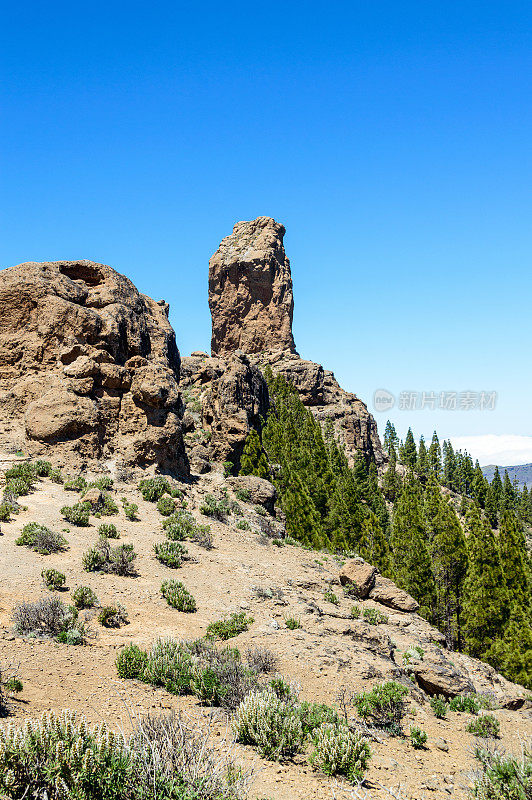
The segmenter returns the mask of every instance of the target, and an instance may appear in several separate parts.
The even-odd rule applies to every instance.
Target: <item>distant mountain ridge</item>
[[[528,489],[532,487],[532,463],[512,466],[498,466],[499,472],[503,477],[505,469],[508,473],[509,477],[513,483],[515,477],[520,486],[527,485]],[[491,482],[495,472],[496,465],[488,465],[481,468],[485,477]]]

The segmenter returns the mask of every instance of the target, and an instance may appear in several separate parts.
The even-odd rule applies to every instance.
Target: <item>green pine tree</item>
[[[414,437],[411,428],[409,428],[404,442],[402,454],[403,463],[412,469],[415,469],[417,460],[417,452]]]
[[[240,461],[240,475],[255,475],[269,480],[270,474],[267,457],[262,447],[259,436],[256,430],[252,428],[247,436]]]
[[[425,443],[424,437],[421,436],[418,449],[416,466],[416,470],[420,475],[425,476],[429,473],[429,462],[427,449]]]
[[[430,469],[436,476],[439,480],[441,474],[442,462],[442,457],[440,443],[436,431],[434,431],[428,453],[429,465]]]

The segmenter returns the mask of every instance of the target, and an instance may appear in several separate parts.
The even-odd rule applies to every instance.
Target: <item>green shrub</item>
[[[87,571],[101,571],[123,576],[132,576],[136,574],[133,563],[137,557],[132,544],[124,544],[112,549],[106,537],[100,536],[96,544],[82,555],[82,560],[83,568]]]
[[[478,800],[529,800],[532,796],[532,751],[529,746],[523,748],[522,755],[518,758],[488,749],[477,749],[475,755],[481,766],[480,774],[476,778],[472,792],[472,796]]]
[[[302,625],[300,620],[294,617],[289,617],[285,619],[285,623],[286,627],[292,630],[297,629],[301,629]]]
[[[433,712],[436,718],[440,719],[444,719],[446,716],[449,708],[448,704],[443,697],[440,696],[436,697],[430,697],[430,704]]]
[[[237,522],[236,527],[237,529],[242,530],[250,530],[250,525],[248,521],[244,519],[242,519]]]
[[[138,488],[141,493],[144,500],[150,502],[155,502],[161,498],[164,494],[168,494],[173,497],[179,496],[179,492],[177,489],[173,489],[168,480],[163,477],[159,476],[154,478],[144,479],[140,481]]]
[[[123,606],[119,604],[114,604],[112,605],[103,607],[98,615],[98,621],[103,627],[112,628],[119,628],[123,624],[128,624],[129,622],[128,614]]]
[[[79,621],[77,608],[71,606],[67,607],[55,596],[43,598],[34,602],[24,602],[15,607],[12,612],[12,618],[14,626],[16,632],[22,635],[37,635],[54,637],[61,642],[71,644],[85,644],[91,634],[85,622]]]
[[[253,511],[260,516],[264,516],[268,515],[266,510],[263,506],[257,504],[253,506]]]
[[[232,475],[234,467],[233,463],[230,461],[226,461],[224,462],[223,463],[223,474],[224,478],[226,478]]]
[[[251,492],[247,489],[240,489],[235,492],[235,497],[239,500],[243,502],[249,502],[251,497]]]
[[[428,737],[426,732],[418,727],[414,726],[411,726],[410,731],[410,738],[412,746],[416,749],[424,749]]]
[[[364,619],[367,623],[372,625],[385,624],[388,622],[388,616],[377,609],[373,608],[365,608],[362,613]]]
[[[337,711],[324,704],[304,701],[299,703],[298,708],[302,724],[304,734],[309,737],[323,724],[328,723],[339,725],[342,721]],[[292,688],[288,686],[289,692],[284,695],[284,699],[288,699],[293,693]],[[274,683],[275,679],[269,683],[271,687]],[[275,693],[279,693],[278,687]]]
[[[5,477],[6,483],[13,480],[22,480],[31,486],[34,482],[37,473],[35,467],[31,463],[23,462],[14,465],[5,472]]]
[[[33,482],[22,478],[15,478],[7,481],[5,485],[4,494],[10,494],[16,497],[28,495],[33,487]]]
[[[314,768],[329,776],[342,775],[351,781],[362,780],[369,760],[371,756],[371,752],[368,741],[359,732],[351,731],[346,724],[323,723],[316,731],[314,735],[314,750],[311,754],[309,759]]]
[[[180,511],[166,518],[162,523],[163,528],[168,538],[177,541],[182,541],[189,539],[208,549],[212,549],[212,537],[209,525],[199,525],[194,519],[191,514],[185,511]]]
[[[79,526],[88,526],[91,509],[90,503],[86,502],[80,502],[70,506],[63,506],[61,509],[61,513],[66,520],[70,523]]]
[[[130,502],[125,498],[122,498],[121,500],[126,518],[130,521],[138,521],[138,505],[134,503]]]
[[[165,580],[161,586],[161,593],[171,607],[183,612],[195,612],[197,607],[195,599],[186,588],[183,583],[173,580]]]
[[[450,700],[449,706],[452,711],[459,712],[465,712],[473,714],[478,714],[479,710],[483,707],[482,701],[478,695],[474,693],[467,693],[462,695],[458,695]]]
[[[409,648],[403,653],[402,657],[403,665],[408,666],[412,660],[424,660],[424,651],[422,647],[418,645]]]
[[[81,492],[87,488],[87,481],[81,475],[74,477],[70,478],[66,478],[64,482],[63,487],[66,491],[70,491]]]
[[[136,644],[129,644],[122,649],[118,655],[115,663],[119,677],[129,679],[141,679],[147,663],[148,657],[147,653],[139,648]]]
[[[44,585],[50,590],[60,590],[65,587],[66,579],[65,575],[57,570],[52,568],[42,570],[41,575]]]
[[[351,607],[350,612],[350,617],[354,619],[355,619],[359,618],[361,614],[361,610],[359,606],[355,604]]]
[[[237,741],[241,743],[256,746],[263,757],[274,760],[295,755],[304,749],[305,739],[300,716],[294,704],[278,698],[276,694],[270,690],[259,692],[253,692],[246,696],[237,708],[233,722],[233,731]]]
[[[33,470],[35,475],[39,477],[49,477],[51,474],[53,468],[51,463],[45,460],[37,459],[33,464]]]
[[[35,551],[43,555],[64,551],[68,548],[68,542],[62,534],[56,533],[41,525],[35,522],[25,524],[20,535],[15,541],[15,545],[26,546]]]
[[[157,502],[157,509],[159,513],[163,516],[167,517],[174,513],[175,509],[175,502],[172,498],[167,495],[163,495]]]
[[[220,521],[225,522],[230,512],[230,508],[227,500],[224,496],[218,501],[214,496],[209,494],[205,498],[199,509],[201,514],[211,517]]]
[[[119,507],[111,496],[111,495],[104,493],[103,496],[103,505],[99,512],[104,516],[108,516],[117,515],[119,512]]]
[[[245,612],[235,612],[228,617],[215,622],[210,623],[207,628],[206,637],[213,639],[217,638],[223,640],[235,637],[241,633],[248,630],[254,619],[246,616]]]
[[[72,599],[74,606],[78,609],[88,609],[93,607],[98,604],[98,599],[92,588],[85,586],[78,586],[72,593]]]
[[[178,541],[166,541],[164,542],[159,542],[154,544],[153,548],[156,558],[162,563],[171,568],[177,568],[181,567],[182,563],[188,556],[188,550]]]
[[[63,482],[63,477],[61,472],[57,469],[52,469],[50,472],[49,476],[53,483],[62,484]]]
[[[476,717],[468,724],[467,731],[473,735],[485,738],[498,738],[500,731],[500,723],[493,714],[483,714]]]
[[[353,703],[361,717],[366,720],[370,720],[377,726],[385,729],[394,734],[401,734],[401,722],[405,712],[405,699],[408,694],[407,688],[401,684],[393,681],[387,681],[374,687],[369,691],[354,695]]]
[[[115,525],[111,523],[102,523],[98,528],[98,534],[107,538],[116,539],[120,538],[120,536]]]
[[[19,693],[23,691],[23,684],[21,680],[15,677],[10,677],[2,683],[2,688],[9,693]]]
[[[113,486],[114,486],[114,482],[112,478],[108,476],[102,476],[97,479],[89,484],[89,487],[94,487],[99,489],[103,492],[112,490]]]
[[[0,521],[9,522],[11,517],[12,507],[7,503],[3,501],[0,505]]]
[[[331,590],[326,590],[324,593],[324,600],[331,603],[335,605],[339,605],[339,600],[336,594]]]

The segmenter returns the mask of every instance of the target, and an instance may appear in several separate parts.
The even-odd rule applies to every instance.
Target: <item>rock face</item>
[[[375,577],[375,582],[368,596],[372,599],[390,608],[405,612],[414,612],[418,610],[419,604],[415,599],[406,592],[398,587],[393,581],[377,573]]]
[[[218,249],[209,261],[209,304],[212,316],[212,338],[211,347],[213,355],[228,355],[239,348],[248,354],[269,350],[296,351],[292,333],[293,299],[290,266],[283,244],[285,228],[270,217],[260,217],[250,222],[239,222],[234,226],[232,234],[223,239]]]
[[[358,557],[346,562],[339,572],[339,579],[342,586],[347,586],[354,595],[361,599],[369,598],[392,609],[409,613],[415,612],[419,607],[418,602],[406,592],[398,587],[394,582],[380,574],[377,568],[366,562],[362,558]]]
[[[350,559],[341,569],[339,575],[339,579],[342,586],[348,586],[357,597],[361,599],[366,599],[375,583],[375,579],[377,572],[377,568],[359,559]]]
[[[276,374],[281,373],[296,387],[304,404],[308,406],[323,427],[330,421],[337,439],[342,445],[351,464],[359,451],[380,465],[385,461],[375,421],[364,404],[357,396],[342,389],[332,373],[318,364],[300,358],[296,352],[292,333],[293,297],[290,267],[283,245],[284,227],[269,217],[260,217],[250,222],[240,222],[235,225],[232,234],[224,239],[209,263],[209,303],[212,315],[212,356],[226,358],[239,349],[263,370],[268,364]]]
[[[32,455],[53,455],[55,462],[78,467],[94,459],[144,467],[151,465],[187,474],[188,468],[181,433],[181,404],[179,390],[180,357],[168,318],[168,306],[141,295],[129,280],[108,266],[87,261],[24,263],[0,272],[0,446],[7,449],[20,448]]]

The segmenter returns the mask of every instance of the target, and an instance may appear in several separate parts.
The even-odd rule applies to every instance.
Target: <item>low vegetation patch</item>
[[[86,623],[80,620],[77,609],[72,606],[67,606],[54,596],[43,598],[34,602],[24,602],[13,608],[12,619],[15,630],[19,635],[39,635],[54,638],[64,643],[75,644],[84,644],[90,637],[90,631]]]
[[[137,574],[134,567],[134,562],[137,556],[135,552],[132,544],[123,544],[116,547],[112,548],[106,537],[100,536],[96,544],[82,555],[82,560],[83,568],[88,572],[99,571],[124,576],[133,576]]]
[[[371,754],[368,740],[357,731],[353,731],[345,724],[322,723],[316,730],[313,737],[314,750],[309,757],[310,762],[314,768],[330,776],[341,775],[352,781],[359,781],[363,779]]]
[[[285,624],[287,628],[291,630],[300,629],[302,626],[301,621],[297,618],[293,617],[289,617],[285,619]]]
[[[122,625],[130,623],[126,609],[121,604],[114,604],[112,605],[104,606],[98,614],[98,621],[103,627],[110,628],[120,628]]]
[[[384,729],[395,735],[400,735],[402,731],[401,723],[406,709],[406,698],[409,690],[403,685],[393,681],[387,681],[374,687],[369,691],[353,695],[353,703],[358,713],[364,720],[372,722],[376,726]]]
[[[167,517],[174,513],[175,509],[175,502],[173,498],[167,495],[163,495],[157,502],[156,506],[159,513],[163,516]]]
[[[424,749],[425,745],[427,741],[428,737],[426,732],[420,728],[416,726],[411,726],[410,731],[410,738],[412,745],[415,749]]]
[[[68,547],[68,542],[62,534],[54,532],[46,527],[35,522],[32,522],[25,525],[22,530],[21,535],[15,540],[15,544],[21,546],[26,546],[35,551],[43,555],[65,551]]]
[[[470,713],[477,715],[481,708],[488,709],[491,707],[490,699],[485,696],[474,693],[467,693],[462,695],[458,695],[451,699],[449,703],[449,707],[452,711]]]
[[[373,625],[384,624],[388,623],[388,616],[379,610],[374,608],[365,608],[362,613],[363,619],[369,624]]]
[[[157,559],[166,566],[173,568],[178,568],[182,566],[182,562],[188,558],[188,550],[178,541],[166,541],[155,543],[153,547],[154,552]]]
[[[20,693],[23,689],[22,681],[18,677],[15,671],[8,668],[0,668],[0,717],[6,717],[11,713],[12,707],[12,699],[14,694]]]
[[[221,522],[225,522],[230,513],[230,506],[226,497],[223,497],[217,500],[213,495],[208,494],[200,506],[200,513],[206,516],[216,519]]]
[[[41,571],[41,577],[46,588],[53,591],[61,590],[65,588],[66,578],[64,574],[53,568],[49,568]]]
[[[98,528],[98,534],[107,538],[117,539],[121,537],[120,536],[115,525],[111,523],[102,523]]]
[[[165,580],[161,586],[161,593],[171,607],[183,612],[195,612],[197,607],[195,599],[186,588],[183,583],[173,580]]]
[[[245,612],[236,612],[227,617],[215,622],[210,623],[207,628],[206,637],[212,639],[226,640],[235,637],[241,633],[248,630],[254,619],[246,616]]]
[[[80,502],[70,506],[63,506],[61,509],[61,513],[68,522],[75,525],[84,527],[89,525],[89,519],[91,511],[90,503],[86,502]]]
[[[97,605],[99,601],[94,591],[90,587],[84,586],[78,586],[72,593],[72,597],[73,605],[78,609],[90,609]]]
[[[493,714],[483,714],[476,717],[468,724],[467,729],[468,732],[476,736],[486,738],[498,738],[500,731],[500,723]]]
[[[150,502],[157,502],[163,495],[167,494],[174,498],[179,496],[181,494],[178,489],[173,488],[167,479],[161,476],[158,476],[154,478],[142,479],[137,487],[141,493],[144,500]]]
[[[435,697],[430,697],[430,704],[433,712],[436,718],[441,719],[446,718],[449,706],[444,697],[440,696]]]
[[[184,511],[180,511],[170,515],[163,521],[162,525],[168,539],[176,541],[183,541],[188,539],[207,549],[212,549],[213,541],[210,526],[198,524],[189,512]]]
[[[126,518],[130,521],[138,521],[138,505],[132,502],[129,502],[126,498],[122,498],[121,500],[124,511]]]
[[[87,488],[87,481],[80,474],[79,476],[71,477],[65,479],[64,482],[63,487],[66,491],[70,491],[81,492]]]
[[[475,755],[480,764],[480,769],[475,779],[472,794],[476,800],[529,800],[532,795],[532,749],[530,745],[524,746],[520,757],[501,753],[487,747],[477,748]]]

